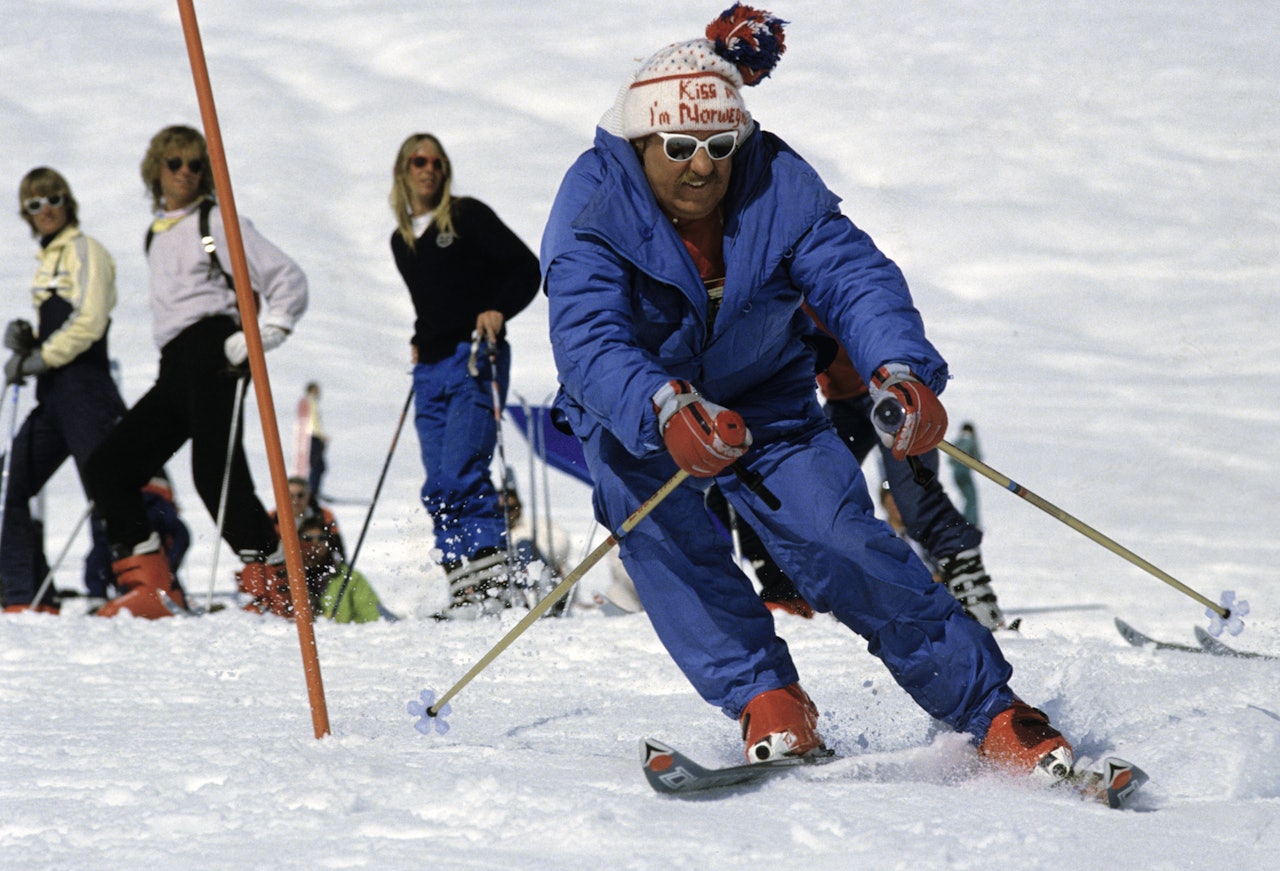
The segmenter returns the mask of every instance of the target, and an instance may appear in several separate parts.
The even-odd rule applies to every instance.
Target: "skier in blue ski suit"
[[[613,531],[678,470],[659,429],[656,395],[671,381],[686,381],[703,399],[740,413],[753,439],[739,462],[760,476],[782,505],[773,511],[727,469],[712,478],[688,478],[620,541],[620,554],[661,642],[703,698],[736,719],[758,695],[797,683],[798,673],[770,615],[704,510],[702,489],[713,479],[811,603],[862,636],[898,682],[929,714],[982,741],[996,716],[1020,705],[1008,684],[1012,671],[989,631],[971,619],[875,512],[862,474],[823,413],[813,390],[817,348],[822,344],[800,304],[808,303],[864,373],[901,363],[936,394],[944,390],[947,364],[928,340],[901,271],[840,211],[839,200],[796,152],[747,116],[731,159],[731,174],[723,201],[723,299],[716,314],[705,283],[670,215],[663,212],[646,172],[642,147],[665,148],[661,126],[627,135],[623,95],[597,128],[593,147],[578,158],[562,181],[542,241],[540,261],[549,302],[551,339],[561,387],[554,405],[561,421],[582,440],[594,487],[596,516]],[[654,58],[652,82],[672,79]],[[702,52],[698,40],[677,48]],[[1043,720],[1057,745],[1067,743]]]

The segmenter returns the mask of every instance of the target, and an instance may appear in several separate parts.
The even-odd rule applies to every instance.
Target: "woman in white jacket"
[[[193,128],[173,125],[155,134],[140,168],[157,213],[147,237],[154,339],[161,352],[159,378],[93,455],[88,470],[89,489],[105,519],[117,584],[127,592],[98,609],[101,616],[112,616],[125,609],[142,618],[167,616],[165,597],[175,594],[166,558],[146,522],[140,488],[188,439],[192,444],[192,475],[199,495],[212,516],[218,513],[238,379],[247,376],[247,350],[231,279],[216,255],[227,250],[221,210],[216,206],[205,139]],[[256,494],[238,430],[228,473],[223,537],[243,560],[241,588],[265,607],[267,589],[285,574],[278,533]],[[260,299],[259,325],[264,351],[281,345],[307,307],[307,279],[295,262],[241,217],[240,226],[252,287]]]

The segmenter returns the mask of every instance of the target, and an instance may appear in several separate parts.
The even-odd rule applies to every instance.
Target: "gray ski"
[[[1123,638],[1131,644],[1138,647],[1144,647],[1148,646],[1162,650],[1175,650],[1192,653],[1204,653],[1205,649],[1201,647],[1159,641],[1140,632],[1120,618],[1114,618],[1116,627]]]
[[[1203,628],[1196,626],[1195,633],[1197,640],[1205,651],[1214,655],[1239,658],[1273,660],[1277,657],[1260,653],[1241,651],[1227,645],[1212,636]]]
[[[641,740],[642,761],[646,777],[651,786],[661,794],[684,795],[732,786],[749,785],[777,775],[789,772],[803,765],[828,762],[836,758],[833,752],[815,753],[800,757],[784,757],[760,763],[749,763],[717,768],[704,767],[663,742],[650,738]]]
[[[1278,657],[1265,654],[1237,650],[1213,637],[1203,627],[1195,626],[1194,630],[1199,646],[1181,644],[1159,641],[1140,632],[1119,618],[1115,618],[1115,624],[1122,637],[1132,645],[1140,647],[1148,646],[1161,650],[1174,650],[1192,653],[1206,653],[1217,656],[1253,659],[1274,660]]]

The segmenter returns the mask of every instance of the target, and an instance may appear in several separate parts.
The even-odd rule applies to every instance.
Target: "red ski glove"
[[[719,474],[745,453],[751,442],[751,436],[741,416],[735,412],[704,399],[686,381],[672,380],[653,395],[653,404],[658,416],[658,426],[668,450],[679,467],[695,477],[712,477]]]
[[[901,406],[903,413],[900,425],[893,431],[880,430],[883,444],[891,448],[894,458],[900,460],[925,453],[937,447],[944,437],[947,429],[947,413],[934,392],[917,378],[906,365],[895,363],[880,367],[871,380],[870,390],[875,403],[872,414],[879,428],[880,422],[892,418],[881,405],[889,400]]]

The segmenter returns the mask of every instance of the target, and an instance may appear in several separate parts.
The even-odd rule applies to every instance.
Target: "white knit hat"
[[[623,86],[613,107],[601,121],[602,128],[628,139],[641,138],[657,131],[697,132],[737,129],[742,137],[751,129],[751,118],[740,93],[743,83],[742,76],[734,65],[716,53],[714,44],[705,38],[667,46],[648,59],[635,74],[634,79]]]
[[[743,139],[751,130],[752,120],[740,93],[745,84],[754,84],[768,75],[783,51],[782,22],[766,13],[736,4],[707,26],[707,37],[668,45],[644,62],[634,76],[621,87],[613,106],[604,114],[599,125],[608,132],[632,140],[657,132],[702,132],[736,129]]]

